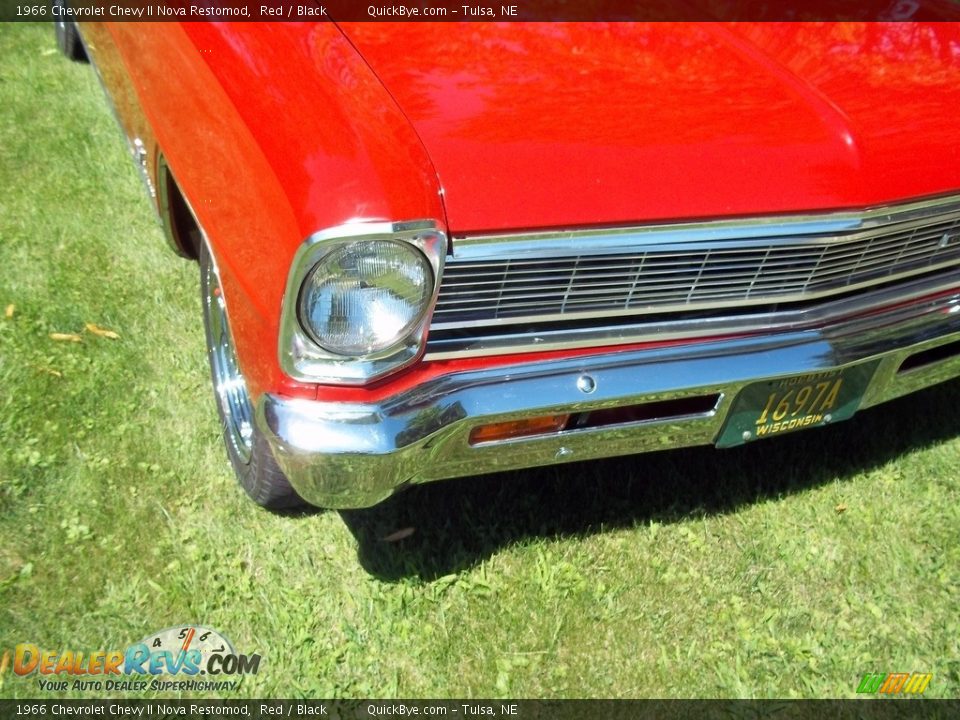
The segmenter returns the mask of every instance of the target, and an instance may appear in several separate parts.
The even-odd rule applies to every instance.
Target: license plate
[[[840,369],[753,383],[743,388],[737,396],[716,445],[721,448],[732,447],[756,440],[781,435],[788,432],[830,424],[847,419],[855,414],[877,366],[877,361]]]

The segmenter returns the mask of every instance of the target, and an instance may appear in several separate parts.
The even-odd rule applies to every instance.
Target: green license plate
[[[756,440],[848,419],[855,414],[877,366],[878,362],[869,362],[841,369],[788,377],[754,383],[743,388],[737,396],[716,444],[720,448],[732,447]]]

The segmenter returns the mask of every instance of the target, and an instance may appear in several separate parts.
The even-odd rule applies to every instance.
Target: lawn
[[[205,357],[196,266],[169,253],[92,69],[59,57],[48,25],[0,25],[0,347],[0,652],[28,641],[50,649],[121,649],[165,627],[194,622],[221,630],[241,652],[262,654],[260,673],[246,677],[232,697],[852,697],[864,672],[916,671],[934,673],[926,696],[960,697],[960,383],[954,382],[870,411],[828,431],[809,431],[734,450],[698,449],[459,480],[414,489],[372,510],[277,516],[257,508],[235,485],[219,437]],[[37,680],[1,675],[0,697],[39,696]],[[86,328],[88,322],[119,335],[111,339]],[[398,541],[384,539],[409,527],[414,534]]]

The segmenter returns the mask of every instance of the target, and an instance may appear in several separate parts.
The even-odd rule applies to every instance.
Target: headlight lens
[[[351,357],[366,356],[388,350],[406,338],[422,319],[428,307],[433,289],[433,273],[428,259],[410,244],[386,240],[366,240],[347,243],[334,248],[322,258],[308,275],[301,289],[299,304],[299,316],[302,325],[316,343],[329,352]]]

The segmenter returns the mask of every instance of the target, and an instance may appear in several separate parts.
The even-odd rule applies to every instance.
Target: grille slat
[[[461,278],[457,276],[445,277],[443,287],[446,292],[455,292],[461,287],[473,288],[484,286],[504,286],[506,290],[515,285],[528,285],[536,279],[538,286],[547,281],[557,281],[565,287],[569,281],[569,272],[547,268],[541,273],[531,271],[523,275],[514,273],[512,277],[499,277],[488,279]],[[629,284],[633,282],[632,277],[638,273],[640,261],[634,264],[626,264],[618,266],[606,266],[602,268],[591,268],[576,275],[577,280],[588,280],[601,279],[617,273],[625,276],[624,281]],[[755,273],[756,263],[744,262],[719,264],[712,259],[708,269],[715,272],[721,270],[734,272],[742,270],[744,275],[752,277]],[[668,274],[687,268],[697,272],[701,264],[691,263],[683,266],[672,266],[664,265],[658,270],[644,270],[644,277]],[[784,260],[770,261],[764,265],[764,270],[783,268],[795,269],[799,262],[809,263],[814,261],[807,258],[792,260]]]
[[[669,243],[625,246],[623,252],[530,258],[447,260],[432,327],[455,328],[467,323],[482,335],[484,324],[496,325],[503,321],[535,323],[544,316],[565,321],[645,312],[665,306],[688,317],[700,307],[712,312],[729,304],[730,312],[748,312],[751,305],[807,301],[912,276],[930,270],[960,266],[960,216],[955,205],[923,218],[897,221],[893,212],[888,222],[872,228],[831,235],[818,234],[757,237],[746,232],[742,238],[728,237],[713,243],[700,241],[683,244],[674,232]]]

